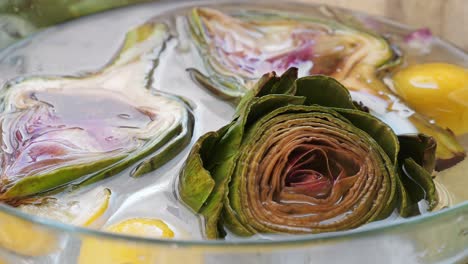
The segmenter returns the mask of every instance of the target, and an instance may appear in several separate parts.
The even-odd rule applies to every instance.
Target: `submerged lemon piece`
[[[154,246],[150,246],[146,244],[137,244],[130,242],[105,241],[92,238],[88,238],[83,241],[79,262],[81,264],[141,264],[160,263],[156,261],[161,260],[161,252]],[[174,238],[174,233],[168,225],[163,221],[158,219],[144,218],[133,218],[115,224],[105,228],[105,230],[116,233],[155,238]]]
[[[72,195],[67,197],[63,197],[59,199],[49,199],[40,204],[28,204],[19,206],[19,209],[30,214],[36,215],[66,223],[81,226],[98,226],[97,221],[99,219],[103,216],[109,206],[111,195],[111,191],[106,188],[97,188],[83,194],[77,195]]]
[[[59,240],[57,236],[46,229],[40,226],[0,211],[0,247],[1,247],[17,254],[28,256],[41,256],[46,255],[59,248]]]
[[[133,218],[121,222],[111,226],[106,230],[113,232],[133,235],[145,237],[168,238],[174,238],[174,233],[169,227],[166,223],[161,220],[157,219],[143,218]]]
[[[40,203],[34,204],[24,204],[19,206],[18,209],[24,212],[34,215],[70,224],[82,226],[92,226],[96,224],[98,219],[102,217],[108,208],[111,195],[111,190],[104,188],[99,188],[79,195],[73,195],[62,197],[58,199],[53,198],[47,199]],[[57,236],[53,234],[48,230],[36,224],[21,219],[12,215],[0,212],[0,246],[18,254],[29,256],[39,256],[46,255],[59,248],[59,240]]]
[[[468,132],[468,70],[464,68],[454,65],[445,63],[428,63],[424,64],[410,66],[396,73],[393,79],[395,84],[396,89],[401,98],[407,102],[414,110],[427,116],[443,127],[449,128],[457,135],[463,134]]]

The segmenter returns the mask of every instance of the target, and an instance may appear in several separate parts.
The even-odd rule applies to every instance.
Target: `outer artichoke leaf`
[[[217,154],[210,156],[211,160],[210,161],[213,167],[218,166],[224,163],[228,160],[233,156],[237,155],[237,149],[240,144],[241,143],[244,129],[243,125],[244,121],[242,120],[235,120],[226,128],[226,132],[221,135],[220,139],[217,143],[213,153]]]
[[[411,158],[418,164],[422,167],[431,175],[435,168],[435,155],[437,147],[437,143],[434,138],[423,134],[419,134],[415,135],[401,135],[397,137],[400,143],[400,151],[398,157],[401,165],[406,158]]]
[[[408,195],[407,208],[406,213],[400,213],[404,217],[421,213],[417,204],[421,200],[427,200],[429,204],[429,210],[432,210],[438,202],[435,190],[435,186],[433,181],[431,175],[435,167],[435,161],[436,143],[433,138],[422,134],[416,135],[402,135],[398,137],[400,143],[401,149],[398,156],[399,161],[401,180],[402,184],[407,191]]]
[[[213,150],[215,144],[219,139],[219,134],[216,132],[211,132],[200,137],[194,145],[187,159],[179,178],[179,195],[181,199],[185,204],[196,212],[199,212],[201,208],[211,193],[215,185],[215,182],[210,173],[206,168],[208,165],[202,157]]]
[[[258,94],[263,93],[268,93],[278,81],[278,76],[277,78],[276,73],[272,72],[273,73],[267,73],[262,76],[256,84],[254,88],[245,94],[241,99],[239,103],[236,108],[236,112],[233,118],[237,118],[241,113],[242,112],[246,111],[246,109],[248,105]]]
[[[258,91],[256,96],[259,97],[270,94],[280,94],[291,95],[295,94],[295,88],[294,83],[298,77],[298,69],[294,67],[291,67],[282,74],[279,80],[273,86],[269,91],[266,89],[262,89]]]
[[[239,220],[238,215],[232,208],[229,201],[229,199],[226,195],[226,197],[224,200],[224,205],[222,213],[222,221],[224,225],[227,228],[237,235],[247,237],[247,236],[251,236],[255,234],[255,231],[250,230]]]
[[[303,96],[307,98],[304,104],[317,104],[322,106],[331,107],[350,109],[355,109],[351,96],[348,90],[341,84],[333,78],[322,75],[312,76],[299,78],[296,82],[296,96]]]
[[[243,131],[238,123],[235,121],[215,132],[206,134],[199,139],[190,153],[185,166],[179,177],[179,195],[184,203],[191,208],[205,217],[205,233],[208,238],[215,238],[219,236],[218,229],[218,225],[219,215],[221,214],[223,197],[232,173],[234,161],[236,157],[235,150],[238,149]]]
[[[17,200],[29,196],[56,190],[60,187],[66,188],[68,184],[82,186],[116,174],[131,166],[143,161],[133,172],[135,176],[154,170],[176,155],[188,143],[192,133],[192,116],[186,104],[179,98],[165,94],[151,92],[152,73],[157,64],[153,54],[159,56],[170,36],[166,25],[160,23],[148,22],[127,33],[124,43],[118,54],[105,68],[100,71],[86,75],[69,77],[33,77],[10,83],[2,91],[1,97],[3,114],[1,128],[5,136],[2,139],[2,170],[0,188],[0,200]]]
[[[414,203],[412,207],[417,208],[416,203],[422,200],[426,200],[428,202],[429,210],[431,210],[438,204],[438,199],[436,189],[430,173],[429,173],[422,167],[411,158],[408,158],[403,161],[402,172],[405,176],[402,181],[408,191],[412,203]]]
[[[224,134],[214,147],[212,152],[216,158],[212,162],[214,163],[210,169],[210,172],[215,182],[215,186],[211,194],[208,198],[205,205],[200,212],[205,218],[205,222],[206,236],[209,238],[215,238],[219,236],[218,229],[218,223],[223,205],[223,201],[225,193],[228,192],[227,186],[230,181],[235,162],[237,159],[237,152],[243,132],[242,126],[236,126],[234,124],[228,127]],[[230,143],[229,139],[234,139]],[[225,160],[220,160],[222,156]]]
[[[215,181],[215,186],[211,194],[208,198],[205,204],[199,212],[204,216],[205,220],[205,230],[207,238],[214,238],[219,237],[218,224],[219,218],[222,211],[223,205],[223,201],[225,193],[228,192],[227,186],[231,178],[232,173],[237,156],[232,156],[223,163],[218,166],[214,167],[211,171],[213,178]]]
[[[399,177],[397,177],[397,181],[398,201],[398,211],[401,217],[408,217],[416,214],[420,211],[416,211],[414,205],[411,201],[411,199],[405,186],[403,183],[402,178],[406,176],[402,176],[401,172],[398,168],[396,171],[398,173]]]
[[[398,163],[397,162],[397,156],[399,152],[399,142],[397,137],[391,128],[387,125],[378,119],[362,111],[350,109],[338,109],[334,109],[347,119],[353,123],[353,125],[359,128],[364,131],[372,137],[382,148],[390,158],[394,164]]]
[[[253,98],[258,97],[262,97],[263,95],[274,94],[293,95],[295,92],[295,87],[294,83],[297,78],[297,68],[293,67],[289,69],[279,77],[277,77],[275,72],[269,73],[264,74],[252,89],[247,92],[242,98],[239,104],[236,109],[236,113],[235,117],[239,116],[242,111],[246,111],[247,104],[251,102]]]
[[[246,109],[249,111],[244,114],[246,118],[244,125],[247,127],[254,123],[265,115],[278,108],[279,107],[290,105],[301,105],[304,103],[305,97],[287,95],[275,94],[271,94],[260,97],[252,100],[252,104]]]

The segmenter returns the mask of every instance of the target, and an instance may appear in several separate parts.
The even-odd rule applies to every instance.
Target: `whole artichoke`
[[[346,88],[332,78],[324,76],[310,76],[297,79],[297,69],[291,68],[280,77],[276,77],[274,73],[264,75],[253,89],[242,99],[232,122],[215,132],[210,132],[201,137],[194,146],[179,178],[179,195],[188,206],[204,216],[206,235],[209,239],[222,236],[222,224],[235,234],[247,236],[257,233],[316,233],[351,229],[376,220],[387,218],[397,207],[402,217],[419,213],[418,202],[423,199],[427,199],[430,209],[438,203],[431,175],[434,165],[436,144],[433,139],[424,135],[408,135],[397,137],[390,127],[357,106],[352,100]],[[400,148],[400,142],[405,144]]]

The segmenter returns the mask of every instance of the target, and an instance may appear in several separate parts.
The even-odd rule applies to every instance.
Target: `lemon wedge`
[[[81,226],[93,226],[104,214],[109,206],[111,195],[111,191],[106,188],[97,188],[83,194],[77,195],[72,195],[58,199],[52,198],[47,199],[38,204],[27,204],[19,206],[20,210],[27,213],[47,218],[66,223]]]
[[[393,79],[398,95],[417,111],[432,119],[441,126],[450,128],[457,135],[468,133],[468,69],[456,65],[444,63],[427,63],[425,64],[413,65],[401,70],[394,75]]]

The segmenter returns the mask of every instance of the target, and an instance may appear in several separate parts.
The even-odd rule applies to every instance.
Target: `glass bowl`
[[[0,204],[0,263],[78,263],[82,264],[133,263],[227,263],[383,263],[468,263],[468,200],[436,212],[410,218],[396,220],[386,224],[373,223],[351,231],[285,237],[280,240],[171,240],[153,239],[110,233],[69,225],[27,214],[8,206]],[[42,74],[46,72],[60,75],[75,72],[88,71],[103,63],[111,50],[98,54],[109,44],[92,38],[80,43],[58,45],[53,48],[56,55],[49,59],[39,56],[43,49],[39,44],[46,35],[52,33],[59,39],[70,33],[71,23],[64,26],[55,26],[0,51],[0,84],[18,76]],[[118,28],[141,23],[158,14],[162,14],[176,8],[200,5],[216,5],[226,1],[190,1],[151,3],[109,11],[115,20],[110,21],[97,15],[83,18],[89,25],[107,27],[109,36],[116,36],[122,33]],[[287,7],[299,9],[307,8],[348,13],[359,19],[367,19],[382,28],[388,33],[402,34],[413,29],[392,21],[342,9],[296,3],[290,3]],[[435,37],[435,50],[447,50],[451,52],[436,55],[449,61],[467,66],[468,62],[468,55],[461,50]],[[95,53],[78,61],[72,60],[68,57],[69,50],[79,47]],[[14,55],[21,49],[28,51],[20,55]],[[258,1],[267,4],[275,1]],[[37,49],[28,50],[29,46]]]

